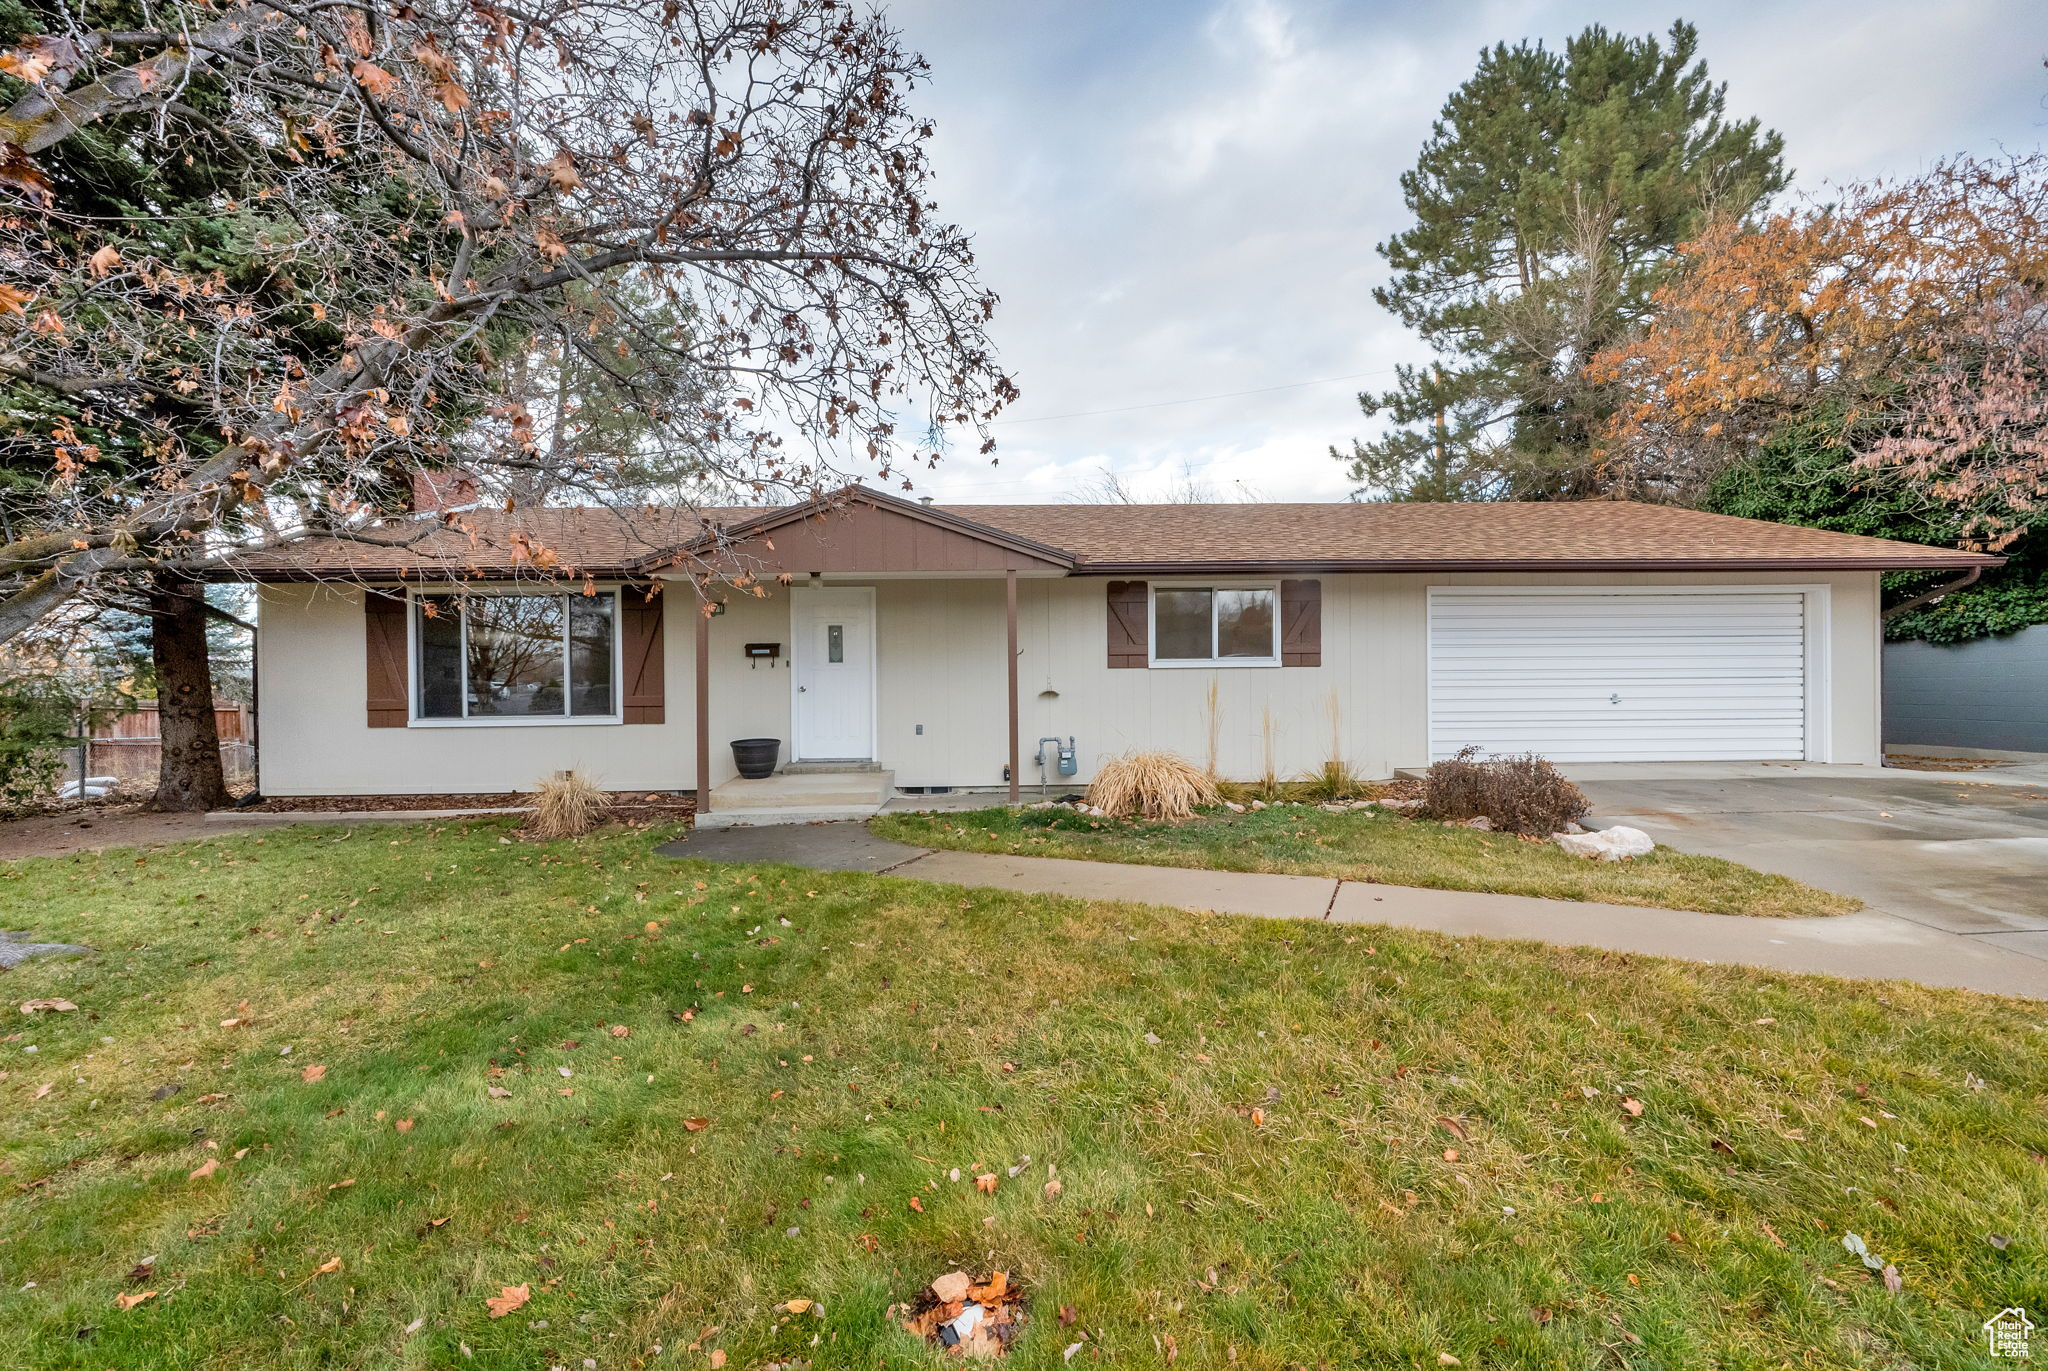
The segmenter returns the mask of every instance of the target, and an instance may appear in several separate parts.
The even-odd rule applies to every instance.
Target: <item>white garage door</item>
[[[1796,590],[1693,593],[1532,593],[1435,591],[1430,594],[1431,751],[1439,759],[1472,744],[1489,753],[1535,752],[1557,761],[1779,760],[1806,757],[1805,596]]]

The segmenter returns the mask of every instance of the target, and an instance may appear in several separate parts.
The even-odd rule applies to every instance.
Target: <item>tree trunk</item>
[[[231,802],[224,778],[215,719],[202,585],[172,573],[155,574],[149,596],[152,619],[152,656],[156,674],[161,759],[158,788],[146,808],[155,811],[203,811],[227,807]]]

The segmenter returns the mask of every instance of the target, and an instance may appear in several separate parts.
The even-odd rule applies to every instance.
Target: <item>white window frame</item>
[[[570,727],[623,725],[622,587],[617,583],[595,583],[595,594],[612,598],[611,638],[613,713],[602,715],[572,716],[566,713],[573,686],[566,678],[568,663],[567,615],[564,624],[564,714],[556,716],[423,717],[419,712],[423,683],[419,666],[418,646],[419,600],[481,598],[486,596],[567,597],[581,596],[583,590],[556,590],[525,586],[408,587],[407,594],[407,640],[408,726],[419,728]],[[467,702],[468,654],[465,627],[462,651],[459,656],[461,671],[460,696]]]
[[[1276,668],[1282,666],[1283,623],[1280,581],[1276,579],[1190,579],[1149,582],[1147,588],[1147,642],[1148,666],[1160,669],[1207,669]],[[1192,590],[1263,590],[1272,593],[1274,606],[1271,655],[1263,658],[1239,657],[1215,657],[1195,659],[1165,658],[1158,657],[1157,594],[1160,590]],[[1217,631],[1215,602],[1212,597],[1210,628],[1212,652],[1215,648]]]

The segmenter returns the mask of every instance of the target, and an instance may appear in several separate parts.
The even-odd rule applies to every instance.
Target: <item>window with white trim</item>
[[[1274,665],[1279,663],[1279,587],[1274,583],[1223,585],[1156,585],[1152,591],[1151,657],[1154,665]]]
[[[420,594],[414,598],[415,718],[434,721],[617,717],[617,593],[608,591],[594,594]]]

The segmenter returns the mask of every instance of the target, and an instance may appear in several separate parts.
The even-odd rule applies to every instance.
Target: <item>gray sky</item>
[[[1004,297],[993,334],[1025,397],[999,426],[999,466],[964,450],[918,481],[918,492],[957,502],[1065,502],[1109,463],[1145,497],[1161,498],[1187,465],[1222,498],[1340,499],[1349,487],[1325,451],[1364,431],[1354,393],[1386,384],[1389,368],[1425,354],[1370,298],[1384,271],[1373,245],[1407,224],[1398,187],[1445,96],[1470,74],[1482,46],[1532,36],[1555,47],[1589,23],[1660,34],[1678,16],[1696,23],[1712,77],[1727,84],[1730,116],[1756,116],[1785,135],[1796,190],[1873,175],[1909,175],[1950,152],[2037,151],[2048,137],[2048,10],[2035,0],[1777,0],[1667,8],[1621,3],[1383,3],[1343,0],[893,0],[888,12],[935,70],[916,107],[935,116],[940,210],[974,232],[984,279]],[[1162,404],[1255,389],[1264,393]]]

